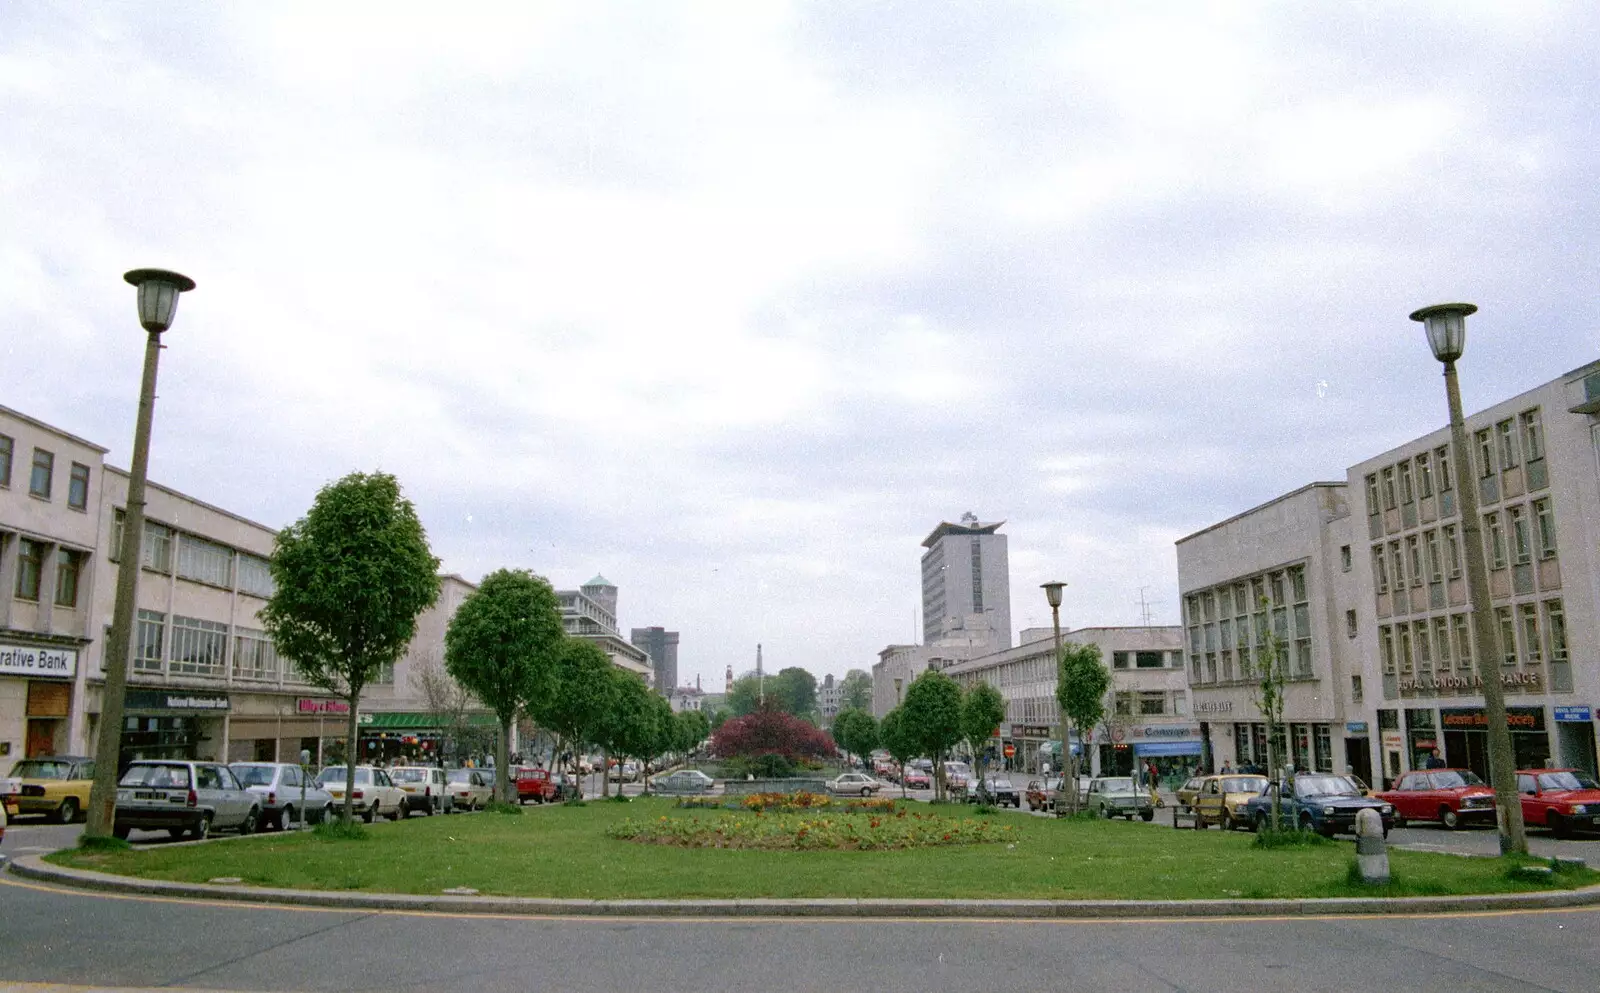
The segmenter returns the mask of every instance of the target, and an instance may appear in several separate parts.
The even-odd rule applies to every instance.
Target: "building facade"
[[[618,626],[616,613],[618,598],[617,588],[603,577],[598,575],[578,590],[556,591],[565,633],[569,636],[589,640],[604,650],[615,666],[638,676],[651,685],[654,674],[650,659],[646,652],[621,636]]]
[[[652,668],[654,685],[660,693],[666,694],[678,685],[678,654],[679,632],[666,630],[658,626],[631,629],[629,642],[647,654]]]
[[[1007,538],[997,532],[1004,522],[982,523],[969,512],[957,523],[941,522],[922,542],[921,572],[923,605],[923,644],[931,645],[960,640],[981,644],[985,651],[1001,650],[1012,646]]]
[[[827,674],[817,689],[817,700],[821,726],[825,729],[830,728],[840,709],[842,694],[842,681],[838,680],[831,674]]]

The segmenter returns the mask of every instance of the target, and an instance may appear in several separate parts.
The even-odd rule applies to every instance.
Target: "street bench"
[[[1186,825],[1195,829],[1203,829],[1205,825],[1202,821],[1198,810],[1192,806],[1178,804],[1173,806],[1173,825],[1176,830]]]

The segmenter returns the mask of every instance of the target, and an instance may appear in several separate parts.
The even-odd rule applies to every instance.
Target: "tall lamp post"
[[[1052,581],[1041,584],[1051,608],[1054,651],[1053,662],[1059,680],[1062,645],[1059,618],[1059,609],[1062,599],[1062,591],[1066,584],[1058,581]],[[1067,772],[1070,761],[1070,744],[1065,715],[1059,704],[1059,695],[1056,701],[1056,711],[1062,744],[1061,763],[1062,782],[1064,787],[1068,784]],[[1076,770],[1074,767],[1071,781],[1072,789],[1071,794],[1075,801],[1076,795]],[[1045,777],[1045,785],[1048,789],[1048,777]],[[1075,810],[1075,802],[1069,806]]]
[[[124,279],[137,288],[137,306],[140,323],[147,333],[141,388],[121,540],[112,625],[105,644],[103,664],[104,677],[95,756],[96,762],[84,834],[88,836],[106,836],[113,832],[128,659],[141,558],[149,448],[161,336],[171,325],[180,294],[196,287],[193,280],[178,273],[156,269],[136,269],[125,274]]]
[[[1476,650],[1477,669],[1483,691],[1489,750],[1490,776],[1496,799],[1500,854],[1528,852],[1524,821],[1515,784],[1515,764],[1507,721],[1502,680],[1494,647],[1497,643],[1476,492],[1470,459],[1455,363],[1464,351],[1466,317],[1478,310],[1471,303],[1446,303],[1418,309],[1409,318],[1423,324],[1434,356],[1443,363],[1466,568]]]

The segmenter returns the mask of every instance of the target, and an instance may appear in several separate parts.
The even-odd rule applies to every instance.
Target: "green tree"
[[[867,763],[871,752],[879,744],[879,727],[871,714],[862,709],[848,708],[840,711],[833,721],[832,734],[835,741],[848,753],[853,753]]]
[[[612,759],[621,760],[629,745],[629,733],[645,704],[645,688],[640,680],[631,673],[611,667],[606,679],[610,685],[606,694],[607,703],[592,733],[595,743],[602,748],[602,794],[609,796],[609,767]],[[620,781],[617,793],[622,794]]]
[[[551,685],[545,694],[533,698],[528,708],[530,716],[555,737],[554,755],[570,754],[574,776],[580,777],[579,763],[587,745],[595,741],[599,726],[616,686],[609,676],[614,667],[606,653],[594,643],[580,638],[563,638],[555,650]]]
[[[1241,667],[1245,678],[1251,680],[1251,696],[1266,726],[1269,776],[1279,777],[1286,739],[1283,717],[1285,702],[1285,687],[1288,677],[1288,659],[1283,640],[1276,624],[1269,628],[1270,600],[1261,597],[1255,635],[1256,649],[1253,654],[1241,653]],[[1272,823],[1275,830],[1281,828],[1281,796],[1284,786],[1280,783],[1272,797]]]
[[[1086,747],[1090,732],[1105,714],[1105,696],[1110,684],[1110,674],[1102,660],[1099,645],[1068,642],[1062,646],[1061,656],[1058,662],[1057,701],[1068,724],[1062,735],[1064,744],[1062,793],[1067,797],[1069,811],[1076,811],[1078,803],[1077,783],[1079,759],[1070,749],[1071,734],[1075,731],[1081,747]]]
[[[778,672],[776,676],[768,679],[766,688],[769,699],[776,696],[778,707],[791,715],[816,723],[818,712],[816,679],[809,671],[798,667],[786,667]]]
[[[709,727],[711,731],[714,731],[733,716],[732,712],[726,707],[719,707],[709,716]]]
[[[979,796],[987,799],[987,792],[983,778],[988,756],[988,747],[994,732],[1005,718],[1005,701],[1000,692],[987,683],[979,681],[965,696],[962,703],[961,724],[963,735],[974,757],[979,784]]]
[[[753,713],[761,707],[763,692],[760,680],[754,675],[745,675],[736,679],[728,691],[725,705],[730,717],[741,717]]]
[[[944,799],[944,759],[946,752],[962,739],[961,710],[961,691],[954,681],[939,671],[929,669],[919,675],[906,690],[902,711],[907,733],[918,743],[920,753],[931,756],[934,763],[935,799]]]
[[[354,784],[358,754],[358,707],[363,690],[387,666],[392,666],[406,651],[415,634],[418,615],[436,602],[440,586],[438,567],[412,503],[403,497],[395,476],[381,473],[353,473],[320,489],[307,515],[277,534],[270,563],[275,591],[259,615],[279,655],[289,660],[308,683],[344,698],[348,705],[346,763],[348,784]],[[353,789],[345,789],[344,819],[353,817]]]
[[[505,803],[511,800],[509,745],[511,729],[519,713],[550,694],[554,683],[558,656],[564,637],[557,596],[549,582],[525,570],[500,569],[486,576],[476,590],[464,599],[448,625],[445,638],[446,667],[450,674],[496,715],[501,731],[496,747],[496,798]]]
[[[855,709],[870,712],[872,708],[873,685],[871,676],[865,671],[858,669],[851,669],[846,674],[841,683],[840,709]]]
[[[885,714],[879,725],[879,741],[899,766],[903,798],[908,795],[905,783],[905,764],[918,755],[918,745],[915,737],[910,734],[906,726],[902,709],[897,707]]]
[[[710,729],[709,722],[704,713],[698,710],[686,710],[674,715],[675,729],[675,738],[674,749],[685,759],[703,742],[709,737]]]

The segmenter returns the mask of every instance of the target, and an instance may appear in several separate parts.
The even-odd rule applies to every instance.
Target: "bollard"
[[[1370,885],[1384,885],[1390,882],[1390,871],[1381,817],[1376,809],[1366,808],[1357,813],[1355,824],[1357,859],[1362,881]]]

